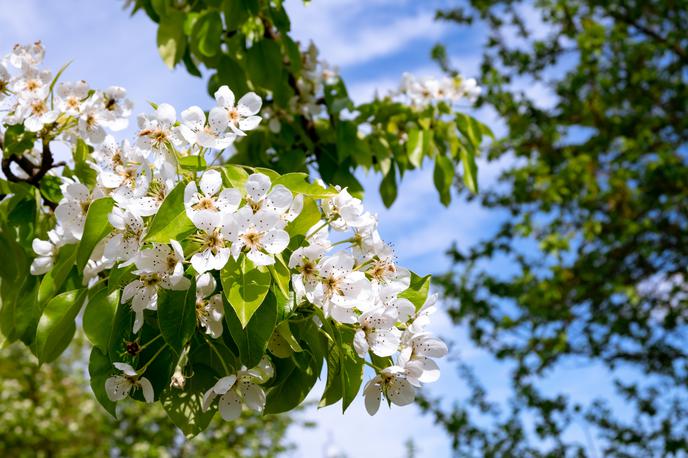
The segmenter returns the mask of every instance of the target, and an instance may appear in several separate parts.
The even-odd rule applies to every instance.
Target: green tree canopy
[[[466,250],[450,250],[455,266],[442,280],[446,296],[455,302],[450,311],[454,322],[469,326],[472,341],[498,358],[515,364],[511,374],[514,395],[508,411],[498,413],[476,380],[465,371],[473,390],[472,404],[448,411],[435,402],[427,405],[452,435],[459,454],[481,456],[594,456],[596,447],[601,456],[681,456],[688,451],[686,321],[688,315],[685,274],[688,258],[688,165],[686,161],[688,73],[688,3],[684,1],[489,1],[474,0],[467,6],[438,11],[438,18],[461,26],[472,24],[488,31],[479,80],[487,89],[479,102],[494,109],[506,124],[506,135],[491,145],[490,159],[507,158],[507,166],[495,186],[480,193],[481,205],[508,215],[494,236]],[[538,383],[563,364],[573,361],[601,364],[611,370],[632,368],[636,377],[615,376],[614,385],[627,413],[619,413],[607,399],[581,406],[565,395],[544,396]],[[544,105],[534,92],[520,89],[538,83],[550,89],[555,103]],[[570,425],[582,422],[592,433],[590,443],[572,438]],[[445,50],[439,45],[433,54],[447,72],[454,72]],[[545,33],[534,34],[532,18],[538,18]],[[482,415],[492,415],[495,420],[486,427]]]

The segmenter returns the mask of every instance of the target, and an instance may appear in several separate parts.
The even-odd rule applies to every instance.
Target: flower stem
[[[169,344],[164,344],[153,356],[148,362],[137,371],[138,376],[142,375],[144,374],[146,370],[152,363],[162,352],[168,345]]]
[[[150,340],[139,348],[139,351],[142,351],[163,336],[160,333],[159,335]]]

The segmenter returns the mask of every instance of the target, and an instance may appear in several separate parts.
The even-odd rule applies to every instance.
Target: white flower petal
[[[230,108],[234,106],[235,101],[235,97],[233,92],[227,85],[223,85],[213,94],[219,106],[226,108]]]
[[[242,408],[241,400],[237,394],[233,391],[230,391],[221,396],[219,401],[218,408],[223,419],[228,421],[233,420],[237,418],[241,415],[241,406]]]
[[[255,202],[262,200],[271,186],[271,181],[269,177],[261,173],[254,173],[248,177],[245,185],[247,193],[251,200]]]
[[[249,92],[242,96],[237,105],[237,109],[242,116],[250,116],[254,115],[260,111],[262,104],[262,100],[257,94],[253,92]]]
[[[206,170],[203,174],[200,180],[200,187],[203,192],[206,196],[210,196],[214,195],[219,191],[222,186],[222,178],[220,173],[216,170]]]
[[[154,393],[152,385],[150,381],[144,377],[139,378],[139,383],[141,387],[144,399],[148,403],[154,403]]]
[[[125,399],[128,395],[130,391],[132,386],[130,382],[127,378],[120,376],[114,376],[109,378],[105,382],[105,390],[108,397],[111,401],[116,402]]]

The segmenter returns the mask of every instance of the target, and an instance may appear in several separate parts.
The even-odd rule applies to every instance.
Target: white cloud
[[[399,4],[388,0],[378,0],[371,2],[356,2],[348,0],[340,0],[304,6],[299,3],[290,4],[288,8],[291,17],[294,34],[296,38],[304,41],[313,40],[319,47],[324,58],[335,65],[346,66],[361,64],[382,56],[389,55],[404,49],[408,44],[418,39],[435,40],[441,36],[448,27],[443,23],[435,22],[432,8],[426,8],[423,12],[399,14],[389,14],[396,8],[399,12]],[[384,12],[373,14],[375,6],[385,6]]]

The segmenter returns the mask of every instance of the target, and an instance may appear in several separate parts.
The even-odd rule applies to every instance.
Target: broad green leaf
[[[3,149],[4,157],[9,157],[15,155],[20,155],[32,149],[36,139],[36,134],[25,130],[23,124],[8,126],[4,133]]]
[[[111,231],[112,227],[109,222],[108,216],[114,205],[114,200],[109,197],[104,197],[93,201],[89,206],[84,227],[82,238],[78,248],[76,260],[78,268],[82,271],[97,243],[101,240]]]
[[[42,279],[38,293],[38,303],[43,304],[55,296],[63,287],[63,285],[72,268],[77,257],[77,244],[62,246],[59,251],[53,267],[50,271],[46,273]]]
[[[427,298],[431,281],[431,276],[427,275],[422,278],[413,272],[411,272],[410,284],[408,288],[400,293],[398,297],[407,299],[412,303],[413,303],[417,312],[423,305]]]
[[[288,321],[283,321],[278,324],[276,329],[278,333],[285,341],[290,347],[293,351],[298,352],[304,351],[303,350],[299,343],[293,335]]]
[[[282,55],[280,48],[277,42],[273,40],[265,39],[259,41],[249,48],[246,53],[246,68],[247,72],[255,82],[260,86],[267,89],[274,90],[278,87],[282,79],[283,70]],[[237,93],[237,97],[241,96]]]
[[[216,82],[216,87],[211,90],[211,94],[215,92],[220,85],[226,85],[234,91],[238,98],[240,94],[244,94],[250,91],[247,83],[248,77],[241,65],[234,59],[224,54],[221,54],[217,67]]]
[[[228,347],[225,343],[225,338],[231,341],[231,337],[227,337],[225,332],[221,338],[213,339],[207,335],[202,333],[195,333],[192,338],[188,358],[192,365],[202,365],[206,366],[214,372],[219,378],[236,372],[241,365],[236,355]]]
[[[69,291],[56,296],[48,302],[38,324],[35,343],[35,353],[41,363],[54,361],[67,347],[73,338],[76,329],[75,319],[80,309],[86,294],[86,289]]]
[[[151,223],[147,234],[144,240],[148,242],[169,243],[170,239],[180,240],[195,230],[194,226],[187,216],[184,205],[184,191],[186,184],[182,182],[178,184],[166,197]]]
[[[478,193],[477,171],[477,167],[474,154],[469,149],[462,145],[460,149],[461,160],[463,164],[463,179],[465,184],[471,192],[475,194]]]
[[[162,16],[157,33],[157,41],[158,51],[164,63],[172,70],[182,58],[184,54],[186,46],[186,38],[183,30],[185,19],[184,12],[175,11],[170,14]]]
[[[169,386],[164,389],[160,396],[161,404],[169,417],[175,425],[181,429],[187,439],[192,438],[207,428],[215,413],[214,407],[203,412],[203,397],[206,391],[212,387],[216,381],[213,372],[207,367],[203,365],[193,365],[193,377],[188,378],[183,390]]]
[[[195,283],[191,281],[191,286],[186,290],[176,291],[161,289],[158,295],[158,308],[157,313],[160,329],[165,340],[176,352],[180,354],[182,349],[191,338],[196,328],[196,292]]]
[[[225,319],[230,334],[239,351],[240,360],[242,364],[249,368],[253,367],[258,364],[266,349],[269,340],[274,330],[275,326],[277,311],[276,301],[273,295],[269,293],[246,326],[241,323],[234,309],[225,300]]]
[[[243,167],[231,164],[223,165],[220,171],[223,178],[223,184],[228,187],[238,188],[244,191],[244,187],[249,175],[247,171]]]
[[[59,203],[63,196],[60,187],[62,183],[62,179],[60,177],[52,175],[45,175],[40,182],[40,191],[42,196],[49,201],[55,203]]]
[[[83,328],[86,335],[90,342],[95,346],[99,347],[103,352],[107,352],[109,342],[115,315],[120,296],[119,289],[109,293],[107,288],[102,288],[92,297],[88,301],[86,305],[83,317]]]
[[[301,194],[315,198],[325,198],[337,195],[338,191],[331,187],[328,188],[324,188],[318,184],[309,182],[309,176],[305,173],[288,173],[281,176],[272,182],[273,186],[280,184],[286,187],[295,194]]]
[[[272,360],[275,366],[276,378],[272,387],[267,394],[265,413],[273,414],[290,411],[300,404],[307,396],[321,373],[325,347],[324,338],[315,324],[311,321],[300,326],[300,336],[307,347],[307,351],[294,353],[290,359],[278,359]]]
[[[321,407],[330,405],[342,398],[342,412],[346,410],[359,392],[363,377],[363,360],[358,356],[353,347],[354,331],[351,327],[341,326],[323,317],[324,328],[332,338],[327,356],[328,372],[326,387],[320,402]]]
[[[453,181],[455,170],[452,161],[446,156],[439,154],[435,159],[435,164],[433,176],[433,180],[436,188],[440,196],[440,200],[444,206],[448,206],[451,200],[451,188]]]
[[[385,206],[389,209],[396,199],[397,195],[396,173],[394,167],[391,167],[388,173],[386,174],[381,182],[379,190],[382,199]]]
[[[90,386],[96,398],[103,408],[116,419],[116,403],[109,399],[105,390],[105,380],[112,374],[113,368],[112,363],[106,354],[99,347],[94,346],[91,351],[88,368],[90,377]]]
[[[268,266],[268,268],[276,285],[283,296],[288,297],[290,289],[289,285],[291,277],[291,273],[289,269],[282,258],[282,255],[275,255],[275,264]]]
[[[267,348],[270,353],[275,356],[279,358],[289,358],[293,353],[293,351],[285,339],[281,336],[276,328],[270,338],[268,342]]]
[[[416,128],[412,128],[408,133],[408,138],[406,144],[406,149],[409,162],[415,167],[419,169],[422,163],[423,155],[424,132]]]
[[[322,215],[318,206],[313,198],[309,197],[304,197],[304,201],[302,210],[298,216],[291,222],[287,225],[285,229],[292,238],[297,235],[306,235],[309,230],[321,220]]]
[[[220,274],[224,295],[231,305],[243,327],[246,327],[251,318],[263,301],[270,288],[272,277],[266,268],[263,272],[253,265],[243,254],[237,261],[231,257],[226,265],[222,270]]]
[[[200,16],[195,22],[192,33],[192,37],[196,44],[200,53],[206,56],[213,56],[220,51],[220,45],[222,38],[222,20],[219,12],[210,10]]]
[[[204,157],[200,155],[193,155],[179,158],[179,163],[183,170],[197,171],[202,171],[206,169],[207,165]]]

